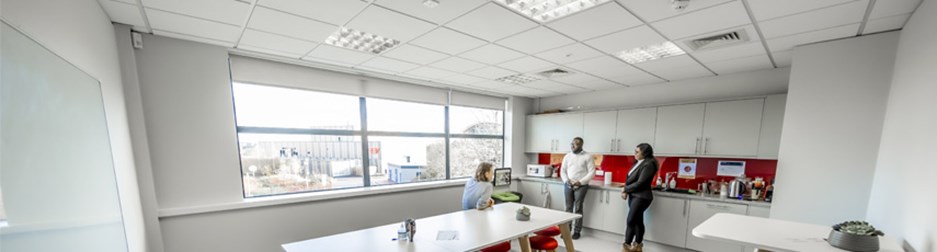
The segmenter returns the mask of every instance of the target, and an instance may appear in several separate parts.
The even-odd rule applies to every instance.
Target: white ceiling
[[[541,23],[492,1],[482,0],[441,0],[436,8],[427,7],[417,0],[98,0],[112,21],[132,25],[134,30],[294,59],[298,59],[434,82],[441,85],[531,97],[545,97],[643,85],[652,85],[669,81],[789,66],[793,46],[902,28],[922,0],[691,0],[688,8],[681,12],[672,10],[670,0],[623,0],[611,1],[569,16]],[[401,44],[378,55],[324,44],[325,39],[341,27],[345,27],[398,40]],[[615,56],[619,51],[671,40],[686,51],[686,55],[629,65]],[[751,41],[725,47],[693,51],[683,41],[743,29]],[[563,68],[575,74],[518,85],[499,82],[494,79],[515,74],[531,74],[555,68]]]

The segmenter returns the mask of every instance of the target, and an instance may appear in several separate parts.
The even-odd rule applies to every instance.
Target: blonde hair
[[[478,165],[478,166],[476,170],[475,175],[474,177],[476,181],[489,181],[485,174],[488,172],[493,170],[493,165],[487,162],[483,162]]]

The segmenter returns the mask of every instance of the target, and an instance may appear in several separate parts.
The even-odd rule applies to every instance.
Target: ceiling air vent
[[[554,69],[553,69],[537,73],[537,75],[539,75],[549,79],[552,78],[560,77],[568,75],[573,74],[573,72],[566,70],[558,68]]]
[[[720,34],[714,35],[696,39],[689,40],[685,42],[687,46],[696,51],[729,46],[750,41],[747,32],[743,29],[738,30]]]

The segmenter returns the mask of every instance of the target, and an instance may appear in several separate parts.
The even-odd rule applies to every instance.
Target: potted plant
[[[869,251],[879,251],[879,240],[878,236],[884,235],[882,231],[876,229],[871,225],[864,221],[847,221],[832,226],[832,230],[828,239],[829,244],[835,247],[840,248],[845,250],[862,252]]]
[[[530,214],[530,209],[525,206],[524,206],[521,208],[517,209],[516,219],[522,221],[528,221],[530,218],[531,212]]]

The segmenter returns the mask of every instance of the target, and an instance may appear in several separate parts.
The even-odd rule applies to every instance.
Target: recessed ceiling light
[[[340,30],[334,33],[325,40],[326,44],[367,52],[378,54],[399,44],[400,42],[396,40],[343,27]]]
[[[439,6],[439,0],[424,0],[423,3],[426,7],[432,8],[437,6],[438,4]]]
[[[619,58],[631,64],[635,64],[647,61],[686,54],[682,49],[678,47],[670,41],[667,41],[660,44],[656,44],[623,51],[617,54]]]
[[[512,84],[522,84],[531,82],[539,80],[540,78],[536,76],[523,74],[515,74],[517,75],[513,75],[502,77],[495,80],[499,81],[504,82]]]
[[[502,4],[540,22],[545,22],[575,13],[609,1],[610,0],[495,0]]]

